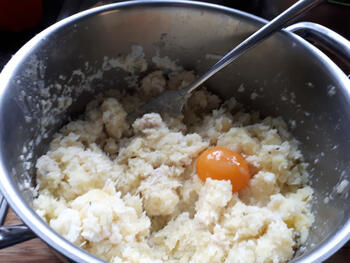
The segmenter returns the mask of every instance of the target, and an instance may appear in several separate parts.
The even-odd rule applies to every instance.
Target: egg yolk
[[[250,179],[250,173],[248,165],[245,159],[238,153],[232,150],[222,147],[212,147],[203,152],[199,157],[196,164],[196,169],[198,176],[201,180],[205,182],[207,178],[219,180],[230,180],[231,182],[233,192],[239,191],[245,187],[248,183]]]

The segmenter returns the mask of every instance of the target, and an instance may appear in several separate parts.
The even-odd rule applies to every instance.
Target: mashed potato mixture
[[[193,93],[184,109],[183,116],[172,117],[149,113],[138,119],[130,126],[126,121],[127,114],[164,90],[179,88],[194,80],[193,73],[184,71],[167,74],[160,71],[155,71],[144,77],[137,92],[127,96],[112,92],[89,103],[82,118],[69,123],[56,134],[47,153],[37,160],[37,182],[40,186],[38,195],[34,202],[35,211],[56,231],[71,242],[98,257],[112,263],[129,262],[238,262],[286,262],[293,258],[294,251],[306,241],[313,218],[311,212],[312,188],[306,186],[308,175],[297,141],[292,138],[282,118],[260,118],[258,112],[246,113],[234,98],[224,102],[203,88]],[[251,178],[247,186],[239,192],[233,192],[230,181],[208,179],[204,182],[198,178],[195,167],[198,156],[211,146],[222,146],[240,153],[249,164]]]

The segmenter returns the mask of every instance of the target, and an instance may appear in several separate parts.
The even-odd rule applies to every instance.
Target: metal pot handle
[[[0,192],[0,249],[19,243],[35,238],[36,236],[28,227],[23,224],[19,225],[3,226],[2,225],[5,219],[7,212],[8,205],[4,197],[3,197]]]
[[[1,193],[0,191],[0,226],[4,223],[7,212],[8,207],[7,203],[5,199]]]
[[[19,225],[5,226],[0,226],[0,249],[5,248],[12,245],[29,240],[34,238],[37,237],[28,227],[23,224]]]
[[[286,30],[290,32],[295,33],[318,46],[336,57],[346,68],[346,70],[350,70],[350,41],[345,38],[332,30],[321,25],[311,22],[300,22],[287,27]],[[350,72],[345,72],[349,74]]]

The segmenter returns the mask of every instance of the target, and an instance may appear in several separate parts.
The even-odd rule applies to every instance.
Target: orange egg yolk
[[[245,159],[238,153],[232,150],[222,147],[212,147],[203,152],[199,157],[196,164],[196,169],[198,176],[201,180],[205,182],[207,178],[219,180],[230,180],[232,185],[233,192],[239,191],[245,187],[248,183],[250,179],[250,173],[248,165]]]

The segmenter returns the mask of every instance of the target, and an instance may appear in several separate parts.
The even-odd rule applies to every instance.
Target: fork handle
[[[188,94],[190,93],[217,72],[228,65],[238,57],[240,56],[280,29],[287,25],[287,23],[296,18],[308,12],[308,11],[324,1],[325,0],[300,0],[261,28],[246,39],[228,53],[214,65],[205,73],[190,85],[186,89]]]

